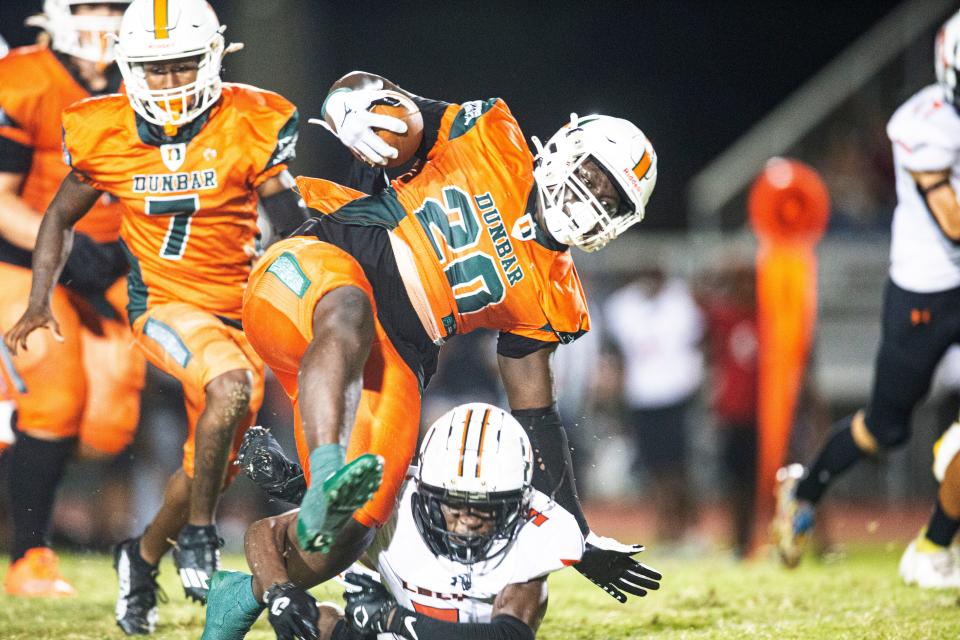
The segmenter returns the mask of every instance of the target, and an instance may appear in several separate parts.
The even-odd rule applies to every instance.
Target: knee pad
[[[933,450],[934,454],[933,473],[938,482],[943,482],[946,471],[948,467],[954,458],[960,451],[960,422],[956,422],[951,425],[937,441],[934,445]]]

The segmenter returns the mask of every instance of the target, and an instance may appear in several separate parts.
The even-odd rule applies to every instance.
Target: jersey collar
[[[137,132],[142,142],[149,145],[158,147],[162,145],[184,143],[189,143],[201,130],[209,118],[211,113],[218,105],[214,105],[190,122],[180,127],[174,136],[168,136],[163,133],[162,127],[149,123],[138,114],[134,112]]]

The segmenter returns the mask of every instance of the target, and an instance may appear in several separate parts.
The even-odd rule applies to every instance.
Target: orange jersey
[[[91,95],[81,86],[48,48],[32,46],[14,49],[5,57],[0,59],[0,136],[32,151],[32,161],[20,195],[28,205],[41,213],[45,211],[69,169],[63,160],[61,145],[61,115],[68,106]],[[106,195],[93,208],[76,228],[99,242],[108,242],[117,240],[123,208]]]
[[[441,339],[480,328],[491,328],[546,342],[568,341],[590,329],[584,293],[568,249],[552,241],[536,224],[532,215],[535,199],[532,157],[519,126],[502,99],[451,105],[445,109],[437,139],[421,171],[408,181],[394,180],[389,188],[374,196],[357,198],[363,194],[318,180],[298,178],[298,185],[307,204],[346,224],[383,226],[390,231],[394,253],[409,296],[430,336]]]
[[[120,234],[130,255],[132,269],[128,277],[131,323],[149,307],[169,302],[187,302],[202,310],[232,319],[240,318],[243,293],[258,235],[256,189],[269,178],[281,172],[293,156],[297,133],[297,113],[293,105],[277,94],[246,85],[225,83],[219,102],[171,138],[162,138],[133,112],[125,95],[118,94],[86,100],[65,111],[63,119],[64,156],[88,184],[119,199],[126,206]]]

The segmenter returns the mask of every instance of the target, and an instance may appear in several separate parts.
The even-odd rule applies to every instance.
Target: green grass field
[[[960,592],[929,592],[901,585],[896,570],[900,547],[857,549],[831,563],[809,562],[789,573],[772,562],[760,561],[739,566],[722,555],[696,559],[662,559],[652,554],[647,559],[665,574],[662,590],[622,606],[611,599],[569,569],[551,578],[550,610],[537,638],[548,640],[662,638],[703,639],[765,638],[776,639],[943,639],[960,637]],[[101,555],[63,556],[63,572],[83,594],[75,600],[37,601],[0,597],[0,640],[49,639],[95,640],[124,637],[112,620],[116,583],[109,559]],[[165,560],[161,581],[171,601],[161,606],[158,638],[184,639],[200,637],[204,610],[184,600],[171,563]],[[248,638],[264,640],[274,637],[263,616]],[[340,600],[338,587],[315,589],[318,598]],[[228,568],[243,568],[243,559],[232,555],[224,561]]]

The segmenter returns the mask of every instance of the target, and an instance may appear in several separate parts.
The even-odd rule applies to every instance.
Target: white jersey
[[[523,583],[549,574],[579,561],[584,549],[584,540],[576,521],[572,515],[539,491],[534,492],[528,517],[508,551],[485,562],[463,565],[434,555],[420,535],[412,514],[411,497],[415,490],[414,482],[407,482],[393,519],[381,529],[367,555],[377,564],[381,580],[402,607],[445,621],[483,623],[490,622],[495,597],[509,584]],[[381,634],[379,638],[392,638],[394,634]]]
[[[945,102],[940,85],[930,85],[919,91],[897,110],[888,123],[887,133],[892,143],[898,201],[893,220],[890,277],[896,285],[907,290],[921,293],[941,291],[960,286],[960,244],[955,244],[943,233],[909,172],[951,171],[950,181],[955,191],[960,194],[960,117],[953,106]]]

